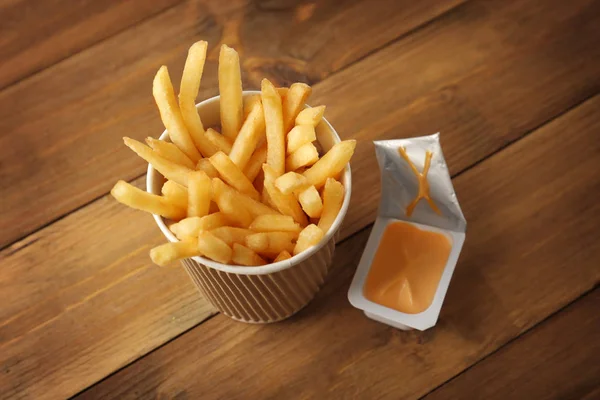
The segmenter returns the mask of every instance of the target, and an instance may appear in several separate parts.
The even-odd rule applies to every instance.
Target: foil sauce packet
[[[378,214],[348,293],[348,298],[353,306],[362,310],[367,317],[403,330],[414,329],[425,330],[435,325],[465,238],[466,222],[457,199],[439,141],[439,133],[430,136],[374,142],[381,175],[381,196]]]

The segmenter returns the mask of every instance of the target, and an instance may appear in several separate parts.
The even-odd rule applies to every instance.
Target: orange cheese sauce
[[[364,295],[368,300],[381,305],[404,313],[413,314],[423,312],[431,305],[451,249],[451,243],[447,236],[440,233],[423,230],[409,223],[399,221],[391,223],[386,227],[375,255],[363,289]]]

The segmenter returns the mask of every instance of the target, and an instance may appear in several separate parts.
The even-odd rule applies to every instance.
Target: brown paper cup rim
[[[253,267],[223,264],[201,256],[191,257],[194,261],[220,271],[237,274],[248,275],[258,275],[269,274],[287,269],[306,260],[321,249],[330,240],[340,227],[349,207],[351,195],[351,169],[349,163],[345,168],[342,178],[345,190],[344,198],[341,209],[329,230],[321,241],[315,246],[289,259],[266,265]],[[160,189],[156,190],[156,182],[160,179],[165,179],[149,164],[147,170],[146,188],[147,192],[160,195]],[[163,217],[153,214],[153,216],[159,228],[166,238],[171,242],[178,242],[179,240],[168,228]],[[324,124],[331,134],[333,139],[333,143],[339,143],[341,139],[331,124],[323,117],[320,123]],[[221,100],[219,95],[197,103],[196,108],[199,110]],[[166,130],[159,137],[160,140],[170,141],[169,136]],[[254,94],[260,94],[260,91],[243,91],[244,97]]]

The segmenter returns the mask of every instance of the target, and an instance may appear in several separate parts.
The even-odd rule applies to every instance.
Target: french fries
[[[209,258],[221,263],[226,264],[230,262],[232,258],[232,250],[225,242],[218,238],[208,231],[203,231],[199,233],[197,245],[200,253]]]
[[[296,125],[310,125],[314,127],[318,125],[322,118],[325,110],[325,106],[319,106],[317,107],[309,107],[299,112],[298,116],[297,116],[295,121]]]
[[[242,83],[240,65],[238,53],[233,49],[223,44],[220,51],[219,61],[218,74],[221,107],[220,105],[221,126],[223,135],[233,142],[236,138],[242,125],[243,117]]]
[[[150,164],[160,173],[166,178],[187,187],[188,183],[189,175],[192,170],[168,160],[158,155],[150,148],[142,143],[127,137],[123,138],[125,144],[139,156]]]
[[[222,192],[215,200],[220,210],[235,224],[246,229],[252,223],[253,219],[252,215],[244,206],[243,202],[238,199],[235,195],[230,192]]]
[[[182,240],[191,237],[197,237],[200,231],[209,231],[223,226],[227,226],[231,224],[230,220],[224,213],[216,212],[217,213],[210,214],[203,217],[190,217],[183,219],[177,223],[173,224],[169,228],[175,235],[178,239]]]
[[[294,83],[288,88],[277,88],[267,79],[262,80],[260,94],[243,94],[239,54],[225,45],[220,48],[218,74],[220,95],[219,108],[220,125],[205,129],[201,114],[208,125],[214,125],[217,115],[208,115],[215,103],[204,103],[200,114],[195,103],[199,91],[207,55],[207,42],[199,41],[189,47],[177,99],[167,68],[161,66],[153,80],[153,95],[171,141],[163,141],[148,137],[145,144],[129,138],[123,138],[126,145],[166,179],[161,189],[162,196],[144,192],[123,181],[118,181],[110,193],[121,203],[171,219],[166,224],[180,242],[163,244],[152,249],[150,255],[155,263],[162,266],[179,259],[200,256],[225,264],[245,266],[257,266],[289,259],[319,243],[331,228],[342,207],[345,194],[345,187],[337,180],[355,150],[356,141],[348,140],[334,145],[335,135],[328,136],[321,123],[326,106],[310,107],[305,104],[313,89],[303,83]]]
[[[295,239],[297,234],[286,232],[263,232],[250,235],[246,238],[246,246],[259,254],[267,256],[275,256],[282,252],[282,251],[293,252],[295,246],[293,242]]]
[[[273,263],[274,263],[285,260],[290,259],[292,256],[288,251],[284,250],[274,259]]]
[[[211,179],[214,178],[218,178],[219,174],[217,170],[212,164],[208,158],[203,158],[198,161],[198,162],[196,166],[196,170],[205,172]]]
[[[185,155],[177,146],[172,143],[161,140],[155,139],[150,137],[146,137],[146,142],[154,151],[158,155],[170,161],[181,165],[190,169],[194,169],[195,165],[190,158]]]
[[[323,208],[323,204],[320,195],[315,186],[310,186],[298,195],[298,200],[306,214],[311,218],[317,218],[321,217],[322,212]]]
[[[295,171],[301,167],[308,166],[315,164],[319,159],[318,151],[314,144],[310,143],[307,143],[288,156],[286,159],[286,170],[291,171]]]
[[[200,41],[193,44],[189,49],[183,72],[180,86],[179,101],[182,117],[194,144],[202,155],[206,157],[212,156],[218,150],[216,146],[210,142],[206,136],[205,130],[195,105],[196,100],[199,90],[206,58],[206,53],[208,44],[204,41]]]
[[[314,246],[319,243],[324,236],[324,232],[317,226],[313,224],[309,225],[300,232],[297,242],[293,250],[293,254],[296,255]]]
[[[162,121],[169,134],[171,141],[187,155],[193,162],[197,162],[201,156],[194,144],[185,124],[177,101],[168,71],[167,66],[162,66],[157,73],[154,79],[153,86],[153,95],[159,110]]]
[[[189,209],[188,208],[188,189],[181,185],[173,181],[169,180],[163,184],[161,191],[166,200],[179,207],[185,210]]]
[[[233,244],[232,260],[235,264],[246,266],[256,266],[265,265],[266,261],[255,252],[252,250],[238,243]]]
[[[239,192],[226,184],[218,178],[213,178],[212,182],[213,184],[213,195],[217,198],[223,193],[229,192],[235,196],[254,217],[265,214],[278,214],[278,212],[270,207],[246,195]]]
[[[114,186],[111,191],[111,195],[119,202],[132,208],[163,216],[170,219],[177,220],[185,217],[185,209],[168,202],[164,197],[145,192],[124,181],[120,180]]]
[[[297,125],[288,133],[287,138],[287,155],[291,154],[307,143],[311,143],[316,140],[316,134],[314,126],[310,125]]]
[[[286,97],[289,91],[289,88],[283,87],[279,87],[281,88],[277,88],[277,91],[280,96],[282,100],[282,105],[284,100],[285,102],[285,97]]]
[[[260,147],[256,149],[250,158],[244,170],[244,174],[248,177],[249,180],[253,182],[262,170],[262,166],[266,161],[267,153],[267,149],[266,145]]]
[[[276,231],[285,232],[299,233],[302,229],[298,223],[291,217],[286,215],[262,215],[255,218],[249,226],[250,230],[258,232],[278,232]]]
[[[187,213],[188,217],[202,217],[208,214],[212,196],[212,187],[211,180],[205,172],[201,171],[195,171],[190,174],[188,189],[188,206]]]
[[[267,162],[273,169],[278,176],[285,172],[285,135],[283,123],[282,105],[281,98],[274,86],[269,80],[263,79],[261,85],[261,97],[263,106],[266,129],[267,149]]]
[[[307,179],[310,185],[314,185],[318,188],[322,186],[329,177],[334,177],[343,170],[353,154],[356,146],[356,140],[347,140],[335,144],[328,152],[303,174]]]
[[[246,242],[246,239],[248,235],[255,233],[255,232],[248,229],[241,228],[237,227],[226,226],[222,226],[211,230],[210,232],[217,237],[225,242],[228,246],[232,247],[234,243],[242,244],[243,246]]]
[[[240,192],[245,194],[256,200],[260,198],[258,191],[254,187],[252,183],[228,156],[222,152],[217,152],[210,159],[211,163],[219,173],[219,174],[227,183]]]
[[[261,102],[261,98],[260,94],[251,94],[253,95],[248,95],[243,98],[243,120],[245,121],[252,110],[256,104]]]
[[[197,241],[192,239],[188,239],[183,241],[163,244],[151,249],[150,256],[154,263],[160,266],[165,266],[174,261],[201,255]]]
[[[312,91],[311,87],[303,83],[293,83],[285,95],[282,109],[283,113],[284,131],[286,133],[290,131],[294,125],[295,120],[298,114],[303,107],[307,99],[310,95]]]
[[[275,186],[284,194],[289,194],[293,193],[297,191],[301,191],[309,186],[307,180],[304,176],[299,174],[295,172],[288,172],[283,175],[279,177],[275,180]]]
[[[276,172],[267,164],[263,164],[263,170],[265,175],[264,186],[271,200],[282,214],[289,215],[303,227],[308,223],[306,216],[303,212],[297,200],[293,194],[284,194],[275,186]]]
[[[232,147],[232,143],[228,138],[211,128],[206,130],[205,134],[207,138],[215,147],[217,151],[221,151],[228,155],[231,151]]]
[[[229,156],[234,163],[242,170],[246,167],[259,141],[264,134],[265,128],[265,123],[263,109],[261,102],[257,102],[245,121],[229,153]]]
[[[327,233],[335,220],[341,208],[344,199],[345,191],[344,186],[339,182],[332,178],[327,178],[323,191],[323,210],[318,225],[324,233]]]

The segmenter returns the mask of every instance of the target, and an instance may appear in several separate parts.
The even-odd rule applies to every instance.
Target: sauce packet
[[[362,310],[367,317],[403,330],[413,329],[424,330],[435,325],[465,238],[466,222],[457,199],[439,141],[439,133],[428,136],[374,142],[381,175],[381,196],[378,214],[348,293],[348,298],[353,306]],[[448,249],[436,273],[430,275],[436,276],[437,282],[433,281],[425,274],[428,269],[427,260],[431,258],[425,242],[418,246],[413,246],[418,237],[390,242],[391,237],[383,236],[390,224],[410,224],[413,231],[445,236],[449,243]],[[384,284],[385,299],[398,299],[398,304],[414,304],[425,295],[417,292],[422,288],[431,287],[431,300],[417,312],[399,311],[400,306],[392,307],[373,301],[373,294],[365,289],[367,284],[371,287],[373,282]],[[397,275],[397,282],[385,282],[386,274],[393,273]],[[423,254],[411,254],[415,247],[423,248]],[[382,263],[387,263],[389,271],[380,273]],[[383,237],[387,248],[379,252]],[[374,264],[379,270],[370,274]],[[399,256],[390,260],[390,254]],[[430,249],[432,253],[437,249]]]

